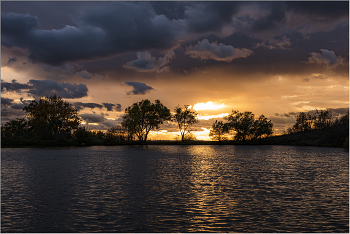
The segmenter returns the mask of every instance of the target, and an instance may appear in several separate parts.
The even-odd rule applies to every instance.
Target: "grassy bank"
[[[274,145],[286,145],[309,146],[334,147],[343,147],[349,149],[349,130],[348,126],[344,125],[337,125],[321,129],[317,129],[305,132],[300,132],[279,136],[269,137],[251,142],[255,144]]]

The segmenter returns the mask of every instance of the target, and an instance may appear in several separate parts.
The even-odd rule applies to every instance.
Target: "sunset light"
[[[262,114],[272,120],[276,134],[280,134],[294,124],[296,115],[287,114],[331,108],[335,116],[344,115],[349,105],[349,51],[347,2],[316,2],[312,3],[292,2],[190,2],[79,2],[20,2],[2,1],[1,87],[1,124],[26,116],[21,110],[33,99],[57,94],[74,107],[82,121],[81,126],[88,125],[90,130],[105,131],[121,125],[126,108],[142,100],[159,101],[173,112],[176,106],[187,106],[198,113],[198,121],[191,129],[210,128],[216,120],[225,122],[225,118],[232,110],[249,111],[258,116]],[[173,139],[172,133],[178,130],[173,123],[160,125],[164,138]],[[319,9],[329,9],[332,13],[326,14]]]
[[[216,110],[226,107],[224,104],[214,104],[213,102],[209,101],[206,103],[198,103],[193,106],[193,109],[197,111],[202,110]]]
[[[1,233],[284,233],[349,233],[349,1],[118,1],[59,1],[3,0],[1,7]]]
[[[225,117],[229,115],[229,113],[221,113],[223,114],[213,115],[207,115],[201,116],[203,115],[198,116],[198,119],[201,120],[207,120],[217,118],[221,118]]]

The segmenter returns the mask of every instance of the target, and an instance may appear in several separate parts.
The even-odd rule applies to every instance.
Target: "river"
[[[232,146],[228,145],[188,146],[125,146],[66,148],[9,148],[1,149],[1,232],[209,232],[349,232],[349,152],[339,148],[304,147],[300,146]]]

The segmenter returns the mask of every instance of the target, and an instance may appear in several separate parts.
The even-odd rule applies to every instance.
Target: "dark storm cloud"
[[[97,114],[80,114],[80,117],[84,120],[89,123],[103,123],[105,119],[104,120],[104,116]]]
[[[92,75],[85,70],[83,71],[82,71],[76,74],[79,76],[83,78],[84,79],[91,79],[92,77]]]
[[[211,43],[206,39],[201,40],[197,45],[188,47],[185,53],[186,54],[190,55],[192,57],[204,60],[207,59],[214,59],[214,60],[230,62],[234,59],[241,58],[245,58],[253,54],[253,51],[246,48],[235,48],[232,46],[221,43],[219,45],[215,42]]]
[[[280,39],[267,39],[260,43],[256,43],[255,46],[255,48],[261,47],[265,47],[269,49],[285,49],[283,50],[289,49],[292,45],[290,39],[285,36],[284,36]]]
[[[29,100],[25,100],[21,97],[20,99],[21,103],[25,105],[28,105],[33,101]]]
[[[122,108],[121,104],[116,104],[115,110],[119,112],[123,110],[120,108]]]
[[[79,98],[87,96],[88,89],[85,84],[81,84],[59,83],[54,81],[48,80],[35,80],[31,79],[28,84],[24,84],[18,83],[15,79],[10,83],[2,81],[1,84],[1,92],[15,92],[19,93],[23,90],[30,94],[34,96],[51,96],[55,93],[63,98]]]
[[[28,13],[36,16],[40,19],[46,18],[45,20],[41,20],[39,26],[38,24],[38,29],[42,29],[47,30],[63,28],[66,25],[76,25],[74,22],[74,18],[79,11],[87,6],[100,6],[106,3],[96,1],[92,2],[80,1],[20,1],[2,1],[1,6],[1,10],[4,12],[14,12],[24,14]]]
[[[121,104],[104,103],[102,103],[105,108],[107,108],[107,111],[113,111],[113,109],[119,112],[121,111]]]
[[[226,24],[230,23],[234,14],[238,12],[240,4],[241,6],[243,2],[199,2],[197,3],[193,3],[190,5],[186,6],[185,16],[188,24],[188,29],[190,32],[203,33],[211,31],[220,31],[222,27]]]
[[[77,102],[73,103],[74,106],[78,111],[83,109],[86,108],[92,108],[90,109],[97,108],[102,109],[103,106],[101,104],[93,103],[88,103]]]
[[[57,95],[62,97],[63,98],[81,98],[87,96],[88,89],[86,85],[81,83],[79,84],[73,83],[75,84],[65,83],[66,82],[60,83],[49,80],[30,80],[28,83],[32,85],[32,89],[27,92],[35,96],[52,96],[53,94],[57,94]]]
[[[9,121],[9,120],[17,118],[24,117],[25,113],[21,110],[31,101],[23,101],[22,97],[21,99],[21,103],[15,103],[13,99],[12,99],[1,97],[1,116],[7,118],[2,118],[2,121]]]
[[[310,63],[314,63],[318,64],[323,65],[330,68],[338,66],[344,64],[344,59],[339,56],[336,56],[334,52],[326,49],[321,49],[321,53],[317,53],[313,52],[309,54],[312,55],[308,58],[309,62]]]
[[[262,9],[263,7],[264,9],[266,4],[268,6],[266,8],[270,8],[270,13],[265,16],[262,17],[255,21],[254,22],[252,26],[252,30],[258,32],[268,30],[273,28],[284,22],[286,20],[285,3],[281,2],[272,2],[270,3],[262,2]]]
[[[22,110],[9,108],[1,108],[1,117],[9,117],[5,119],[7,120],[11,120],[12,119],[24,117],[24,112]],[[3,118],[0,119],[3,121]]]
[[[2,7],[2,45],[8,47],[19,47],[28,52],[30,61],[55,65],[67,62],[84,60],[84,67],[78,69],[76,75],[86,79],[95,78],[94,72],[99,71],[113,75],[122,73],[128,75],[138,72],[162,72],[167,71],[176,72],[196,68],[203,70],[213,64],[218,64],[218,61],[195,61],[184,54],[187,47],[206,38],[211,42],[216,41],[218,45],[232,45],[232,48],[246,48],[255,52],[247,59],[239,59],[230,62],[229,66],[242,72],[251,72],[251,67],[264,73],[284,73],[310,71],[310,64],[300,64],[300,61],[306,61],[310,52],[319,52],[319,48],[326,48],[345,58],[348,54],[348,2],[224,2],[207,2],[82,2],[42,3],[38,2],[17,4],[20,13],[28,12],[32,15],[24,14],[6,13],[15,9],[15,3],[2,2],[6,7]],[[61,11],[62,17],[45,16],[42,12],[51,7],[56,16]],[[165,51],[175,51],[176,57],[164,56]],[[214,59],[223,57],[210,51]],[[338,39],[346,43],[337,43],[330,42]],[[272,49],[273,54],[261,47]],[[345,66],[337,66],[338,71]],[[99,57],[108,59],[98,61]],[[154,53],[162,53],[164,57],[158,55]],[[15,57],[12,53],[9,57]],[[134,57],[137,52],[138,58]],[[41,6],[41,11],[37,10]]]
[[[158,15],[165,15],[167,18],[172,19],[178,20],[179,19],[183,19],[185,18],[184,13],[185,15],[186,5],[190,4],[188,2],[178,1],[152,1],[150,3],[157,14]]]
[[[94,59],[97,57],[107,57],[112,55],[129,51],[135,51],[149,49],[157,49],[161,50],[169,48],[175,45],[177,39],[184,29],[182,21],[170,20],[163,15],[157,15],[149,3],[111,2],[102,7],[97,8],[93,8],[83,11],[77,22],[78,27],[69,26],[56,30],[38,30],[38,18],[34,16],[28,15],[9,13],[4,13],[1,15],[2,31],[2,44],[8,47],[15,46],[28,49],[30,54],[29,58],[36,62],[43,62],[51,64],[60,64],[67,61],[74,61],[82,59]]]
[[[152,87],[148,86],[144,83],[138,82],[123,82],[126,84],[133,87],[133,90],[128,92],[127,91],[127,95],[133,95],[131,94],[137,95],[139,94],[143,95],[147,93],[148,92],[153,89]]]
[[[288,118],[296,116],[298,114],[295,112],[289,112],[287,113],[275,113],[273,114],[277,117],[281,117],[282,118],[283,117]]]
[[[152,57],[150,52],[144,51],[146,52],[139,52],[137,55],[137,59],[127,63],[123,67],[128,69],[132,69],[139,72],[156,72],[158,73],[170,71],[168,66],[166,66],[174,56],[174,52],[167,52],[164,57],[160,57],[158,60],[154,57]]]
[[[121,111],[121,105],[119,104],[106,103],[102,103],[102,105],[97,103],[88,103],[76,102],[72,104],[75,106],[73,107],[79,111],[85,108],[92,108],[90,109],[97,108],[102,109],[104,106],[107,110],[108,111],[113,111],[113,110],[117,111]]]
[[[1,92],[5,91],[10,92],[15,92],[19,93],[23,90],[31,89],[33,87],[27,84],[22,84],[18,83],[14,78],[11,83],[7,82],[3,82],[5,81],[1,80]]]
[[[349,13],[349,2],[347,1],[339,1],[335,2],[331,1],[288,1],[290,2],[286,2],[288,11],[293,11],[299,13],[305,14],[306,16],[315,18],[315,20],[320,20],[328,18],[337,19],[337,18],[348,17]],[[321,16],[322,18],[319,17]]]
[[[18,103],[14,104],[11,106],[13,109],[21,110],[27,105],[23,104],[19,104]]]
[[[11,103],[15,100],[12,99],[6,98],[1,97],[1,106],[9,106],[13,104]]]
[[[1,28],[2,44],[9,46],[11,45],[11,40],[22,40],[23,45],[26,45],[26,41],[25,39],[31,36],[30,34],[34,32],[34,31],[38,25],[38,19],[36,16],[32,16],[28,14],[4,13],[6,14],[1,14]]]
[[[12,57],[8,59],[8,65],[9,65],[16,62],[17,61],[16,57]]]

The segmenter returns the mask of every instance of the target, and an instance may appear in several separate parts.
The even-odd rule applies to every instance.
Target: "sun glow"
[[[209,136],[210,129],[208,128],[202,127],[202,131],[193,131],[194,135],[195,135],[197,140],[211,140]]]
[[[193,109],[197,111],[202,110],[216,110],[226,107],[224,104],[219,105],[212,103],[214,102],[209,101],[206,103],[198,103],[194,105]]]
[[[229,113],[221,113],[223,114],[214,115],[210,115],[198,116],[198,120],[207,120],[215,118],[222,118],[229,115]]]

